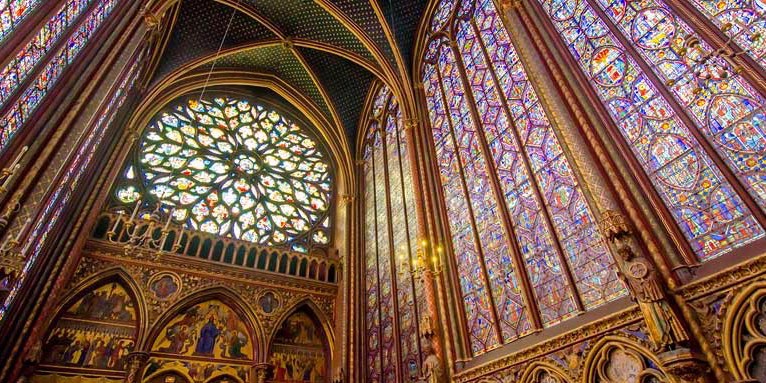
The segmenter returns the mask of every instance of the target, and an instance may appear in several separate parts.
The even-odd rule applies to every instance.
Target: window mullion
[[[586,0],[592,9],[614,34],[627,52],[634,60],[679,118],[689,129],[690,133],[699,143],[700,147],[707,153],[724,177],[731,185],[737,194],[741,198],[756,220],[762,227],[766,227],[766,214],[753,199],[751,195],[730,168],[720,156],[718,152],[710,143],[707,137],[700,133],[700,129],[686,112],[685,108],[679,104],[675,97],[668,90],[664,84],[641,55],[637,51],[632,42],[628,41],[621,31],[604,12],[599,5],[592,0]]]
[[[458,68],[463,86],[469,109],[477,131],[476,137],[481,148],[482,155],[488,170],[487,176],[490,182],[495,198],[496,205],[502,218],[502,222],[510,247],[511,257],[522,285],[522,292],[534,329],[543,329],[539,308],[533,292],[533,286],[531,282],[523,259],[518,249],[520,248],[510,214],[505,203],[504,195],[497,176],[497,171],[494,161],[491,157],[489,146],[484,135],[481,116],[476,109],[476,104],[462,57],[454,39],[450,39],[450,47],[455,57],[455,64]]]
[[[381,369],[378,372],[380,380],[384,380],[384,361],[383,357],[384,353],[383,332],[382,302],[381,295],[380,259],[378,240],[377,242],[379,226],[377,211],[378,211],[377,190],[378,186],[376,183],[375,150],[374,143],[374,137],[375,133],[373,133],[372,141],[367,144],[371,146],[371,155],[368,160],[372,175],[372,186],[373,192],[371,193],[373,200],[375,231],[375,270],[377,289],[377,305],[376,309],[378,316],[378,357],[380,360],[380,365]]]
[[[478,233],[478,228],[468,187],[466,181],[466,177],[465,172],[462,166],[462,156],[459,149],[459,142],[456,136],[452,118],[446,118],[449,128],[449,134],[455,148],[455,159],[457,160],[460,180],[468,211],[469,218],[472,228],[472,235],[477,253],[481,260],[480,265],[482,272],[483,283],[486,289],[486,294],[491,308],[490,312],[493,322],[493,326],[498,344],[503,344],[503,339],[502,330],[500,325],[499,316],[493,296],[488,271],[487,273],[484,251],[481,245],[481,240]],[[442,75],[438,68],[438,64],[435,64],[435,72],[437,76],[442,103],[446,106],[448,103]],[[450,113],[447,108],[446,113]]]
[[[569,266],[569,264],[564,256],[564,251],[561,245],[561,240],[560,235],[555,229],[552,224],[552,218],[543,195],[541,188],[529,161],[529,154],[526,146],[520,136],[520,131],[511,113],[505,93],[501,91],[501,85],[491,59],[487,51],[486,45],[473,19],[470,24],[473,29],[485,60],[488,70],[495,85],[505,114],[510,124],[510,129],[515,139],[519,146],[521,160],[524,165],[537,200],[541,207],[541,211],[544,217],[545,224],[549,232],[557,238],[553,241],[559,261],[562,266]],[[572,273],[571,267],[562,267],[573,296],[576,307],[579,312],[585,312],[584,306]]]
[[[385,105],[381,117],[381,122],[378,126],[379,132],[381,139],[381,153],[383,157],[383,166],[385,197],[385,209],[387,217],[387,224],[389,248],[388,255],[390,261],[389,266],[390,270],[392,291],[394,336],[395,341],[394,343],[396,354],[393,358],[396,360],[395,367],[396,373],[398,380],[403,382],[403,374],[401,366],[402,353],[401,352],[401,333],[399,323],[400,320],[397,271],[395,254],[394,233],[392,222],[391,195],[388,152],[386,125],[387,119],[390,115],[389,108],[393,95]]]

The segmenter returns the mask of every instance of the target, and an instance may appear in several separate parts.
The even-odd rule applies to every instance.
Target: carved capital
[[[631,227],[626,217],[619,212],[612,210],[607,210],[602,215],[600,222],[600,227],[602,235],[609,240],[614,240],[614,239],[622,236],[631,234]]]
[[[159,29],[160,22],[162,17],[153,12],[147,8],[143,8],[141,13],[144,23],[149,30],[155,30]]]
[[[419,123],[418,119],[405,119],[404,122],[404,129],[407,130],[411,130],[417,127]]]
[[[345,206],[346,205],[353,203],[356,197],[352,194],[344,194],[340,196],[341,204]]]
[[[677,378],[680,382],[689,383],[704,382],[706,377],[710,372],[710,367],[703,356],[687,348],[680,348],[659,354],[658,355],[665,371],[669,374]]]

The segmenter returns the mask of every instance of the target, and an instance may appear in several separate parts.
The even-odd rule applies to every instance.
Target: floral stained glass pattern
[[[395,382],[400,373],[407,382],[419,376],[421,359],[418,338],[418,309],[425,306],[423,296],[414,287],[416,278],[411,271],[413,261],[416,257],[416,216],[412,198],[414,194],[401,112],[388,87],[381,87],[373,100],[364,151],[365,211],[365,234],[367,303],[366,307],[368,382]]]
[[[40,255],[51,231],[55,228],[64,209],[70,200],[82,176],[89,167],[99,145],[102,141],[119,110],[127,98],[128,94],[135,84],[140,72],[136,64],[141,59],[134,59],[119,85],[95,122],[86,135],[58,184],[47,200],[46,204],[41,211],[35,225],[26,238],[30,238],[20,252],[26,255],[25,265],[20,276],[17,280],[5,302],[0,302],[0,319],[2,319],[8,308],[15,298],[28,273]]]
[[[690,0],[692,4],[737,44],[766,70],[766,22],[766,3],[762,0]]]
[[[87,16],[69,36],[66,44],[52,55],[34,80],[13,103],[4,106],[4,113],[0,123],[0,151],[4,150],[15,135],[27,121],[46,96],[54,87],[67,67],[73,63],[82,49],[103,24],[120,0],[100,0],[98,4],[91,7]]]
[[[6,39],[13,31],[31,12],[35,10],[42,1],[40,0],[0,0],[0,42]]]
[[[609,112],[623,136],[699,258],[706,260],[764,236],[764,230],[755,220],[743,202],[703,148],[689,126],[685,125],[637,62],[637,58],[631,57],[618,39],[586,0],[539,0],[544,9],[563,38],[570,52],[575,58]],[[643,44],[654,44],[663,51],[666,44],[662,38],[657,42],[643,37]],[[624,13],[626,8],[616,3],[610,12]],[[668,61],[661,64],[675,68],[679,67],[678,61]]]
[[[157,204],[172,212],[174,220],[192,229],[272,246],[288,247],[296,251],[304,251],[311,245],[325,246],[329,244],[329,209],[332,196],[332,177],[328,160],[318,143],[301,128],[277,112],[262,105],[231,97],[220,97],[210,100],[187,97],[157,115],[145,132],[136,154],[136,161],[127,167],[124,184],[114,191],[118,201],[129,206],[140,200],[146,206]]]
[[[53,50],[57,42],[69,31],[71,26],[76,22],[91,2],[91,0],[65,1],[60,8],[37,33],[9,62],[0,72],[0,107],[4,106],[7,101],[36,66],[41,62],[42,58]]]

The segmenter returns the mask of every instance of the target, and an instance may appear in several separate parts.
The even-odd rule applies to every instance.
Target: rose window
[[[123,182],[116,190],[116,196],[120,203],[129,206],[140,201],[143,207],[159,206],[163,211],[172,212],[173,220],[192,229],[272,246],[290,246],[293,250],[304,251],[311,245],[325,245],[329,243],[329,209],[332,179],[327,159],[317,142],[299,127],[274,110],[240,99],[226,97],[210,100],[188,99],[174,107],[158,114],[147,128],[135,154],[134,162],[127,167]]]

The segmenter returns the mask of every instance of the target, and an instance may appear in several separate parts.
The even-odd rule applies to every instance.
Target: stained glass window
[[[0,151],[4,150],[11,140],[57,83],[66,68],[74,62],[78,55],[115,8],[119,0],[101,0],[89,7],[86,0],[67,1],[65,6],[43,27],[40,32],[12,61],[0,74],[0,110],[3,116],[0,122]],[[53,44],[67,33],[70,34],[54,54],[50,51],[59,45]],[[76,17],[86,9],[90,10],[84,17]],[[34,73],[34,77],[29,77]]]
[[[41,2],[41,0],[0,0],[0,43],[7,38],[13,31]]]
[[[431,25],[435,35],[428,48],[422,73],[451,232],[473,352],[479,354],[532,332],[535,326],[530,316],[536,315],[545,328],[624,295],[627,291],[617,277],[614,261],[598,231],[594,214],[581,187],[578,177],[528,78],[492,0],[446,1],[440,2]],[[525,297],[524,286],[529,286],[534,300]],[[441,31],[455,39],[450,41],[441,36]]]
[[[28,238],[20,252],[26,256],[25,265],[21,274],[11,288],[11,292],[4,302],[0,302],[0,320],[4,316],[8,308],[15,298],[28,273],[40,255],[47,241],[49,234],[56,226],[64,209],[70,201],[78,183],[92,162],[94,156],[107,131],[137,80],[140,71],[136,63],[140,62],[140,59],[134,59],[133,63],[129,65],[122,77],[121,81],[91,127],[87,131],[86,135],[79,145],[63,175],[49,196],[46,203],[26,238]]]
[[[766,145],[764,99],[738,74],[716,77],[723,64],[712,60],[702,74],[689,60],[696,52],[682,56],[682,42],[688,37],[699,39],[704,50],[711,50],[701,37],[680,19],[661,1],[626,2],[617,0],[539,0],[542,6],[611,115],[618,128],[699,258],[707,260],[764,236],[764,231],[742,199],[751,198],[761,206],[766,206]],[[749,195],[739,195],[723,171],[731,171]],[[730,169],[718,167],[714,157],[720,158]],[[704,143],[709,143],[715,150],[706,150]]]
[[[399,381],[396,376],[402,376],[406,382],[416,379],[420,373],[420,345],[418,339],[418,309],[424,309],[422,287],[411,272],[417,246],[417,220],[415,209],[411,167],[401,112],[395,99],[387,87],[378,87],[368,114],[370,121],[365,137],[363,177],[364,181],[366,286],[367,294],[366,316],[368,381],[391,382]]]
[[[692,4],[737,44],[744,51],[760,64],[762,68],[766,69],[766,2],[759,0],[691,0]]]
[[[328,158],[319,144],[307,131],[272,108],[246,99],[224,96],[208,99],[200,99],[190,96],[178,101],[158,114],[147,128],[135,152],[135,158],[126,168],[122,183],[114,191],[119,203],[131,207],[140,201],[142,208],[151,209],[158,207],[171,214],[174,220],[191,229],[253,242],[268,246],[288,247],[296,251],[305,252],[312,246],[327,246],[330,241],[330,204],[332,197],[332,174]]]

